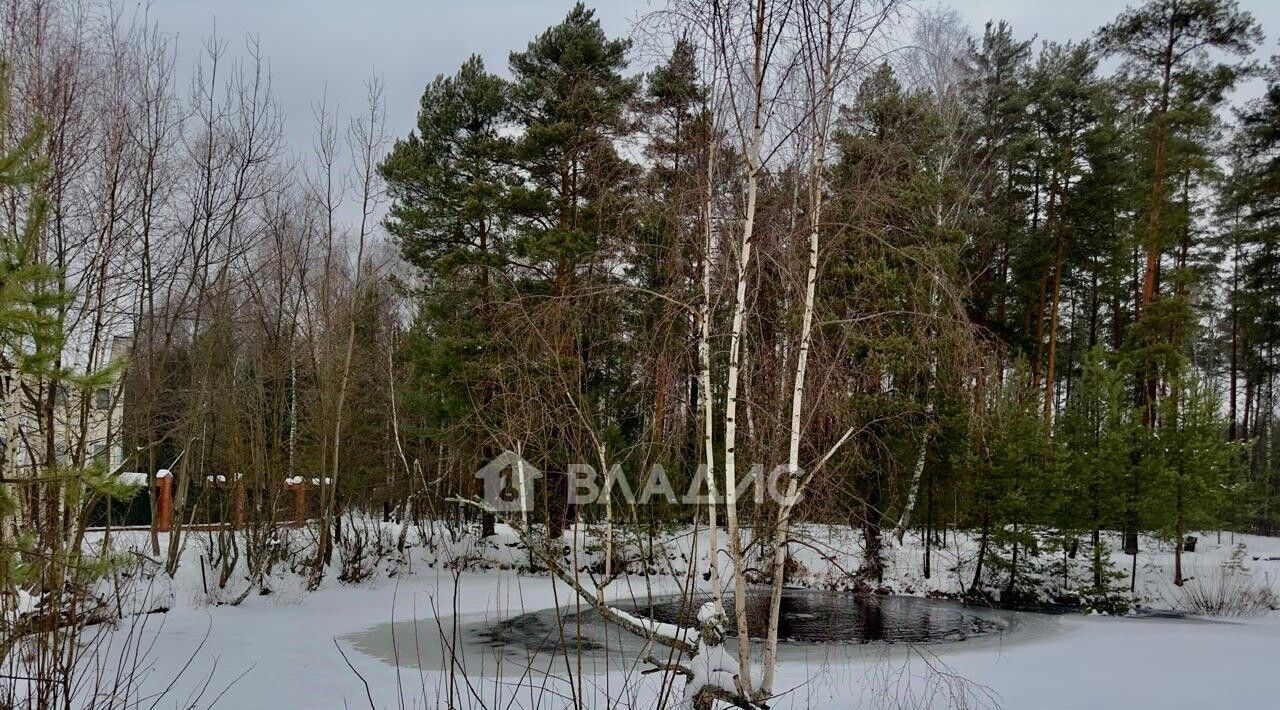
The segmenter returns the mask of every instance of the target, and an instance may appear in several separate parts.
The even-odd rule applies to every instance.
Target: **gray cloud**
[[[289,146],[301,153],[311,146],[312,123],[311,106],[323,96],[343,114],[360,109],[364,80],[375,72],[383,78],[391,135],[404,135],[413,125],[423,86],[439,73],[452,73],[469,54],[479,53],[492,71],[505,74],[508,52],[524,47],[537,33],[561,19],[572,5],[571,0],[473,0],[466,2],[391,0],[155,0],[149,15],[165,31],[176,34],[180,67],[188,72],[198,58],[203,40],[214,30],[231,44],[232,52],[243,53],[245,35],[256,34],[272,70],[275,90],[286,115]],[[1037,35],[1042,40],[1082,39],[1125,7],[1115,0],[1074,0],[1070,2],[1043,2],[1028,0],[956,0],[951,3],[978,33],[987,18],[1008,19],[1020,36]],[[627,34],[636,18],[660,5],[640,0],[606,0],[592,4],[609,34]],[[1266,0],[1251,0],[1241,3],[1261,21],[1265,30],[1280,28],[1280,4]],[[1275,42],[1268,41],[1264,55],[1274,52]],[[1242,93],[1246,96],[1256,94],[1256,85]]]

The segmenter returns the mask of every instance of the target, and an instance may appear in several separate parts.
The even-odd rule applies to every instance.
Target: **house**
[[[0,374],[0,394],[3,398],[0,408],[0,473],[19,504],[16,524],[20,526],[40,504],[42,484],[26,484],[22,482],[59,467],[100,463],[113,472],[124,462],[122,439],[123,403],[119,384],[83,392],[68,383],[62,383],[51,393],[49,381],[24,376],[13,369]],[[117,336],[111,340],[107,354],[113,363],[128,355],[130,344],[129,337]],[[47,413],[52,393],[52,417]],[[53,461],[48,453],[52,447]]]

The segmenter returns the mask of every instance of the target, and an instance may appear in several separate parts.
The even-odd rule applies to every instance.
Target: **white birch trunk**
[[[725,438],[724,460],[725,474],[725,504],[731,557],[733,565],[735,611],[741,679],[744,687],[750,690],[750,656],[749,633],[746,611],[746,583],[737,507],[736,446],[736,418],[746,292],[747,272],[750,261],[758,185],[757,162],[760,152],[761,134],[757,128],[751,144],[747,185],[747,203],[737,261],[737,279],[730,337],[729,365],[726,388]]]
[[[599,463],[604,474],[603,493],[605,508],[605,525],[606,523],[604,552],[605,558],[605,570],[603,582],[597,589],[598,599],[603,602],[606,588],[612,579],[613,573],[612,563],[613,559],[612,480],[609,474],[605,447],[603,443],[597,439],[596,448]],[[523,480],[521,480],[521,494],[523,497]],[[524,466],[518,464],[522,472]]]
[[[917,459],[914,467],[906,501],[898,522],[893,533],[898,543],[901,543],[910,524],[912,512],[916,504],[925,466],[929,439],[928,423],[932,418],[934,407],[932,396],[932,387],[936,374],[936,358],[931,360],[930,377],[929,382],[926,388],[925,428],[922,434]]]
[[[524,503],[529,500],[527,493],[527,483],[526,474],[524,469],[523,448],[523,443],[518,441],[516,444],[516,472],[518,491],[520,496],[521,504],[520,508],[522,528],[525,530],[529,530],[528,517],[528,506]]]
[[[783,587],[791,515],[799,495],[800,473],[799,455],[805,379],[811,343],[819,252],[819,230],[823,203],[822,182],[825,165],[826,143],[833,89],[832,72],[834,63],[831,6],[829,1],[826,33],[821,67],[822,79],[819,96],[813,107],[813,143],[811,148],[808,226],[809,230],[808,261],[800,338],[793,383],[790,414],[786,497],[779,505],[774,532],[770,607],[763,661],[763,675],[760,692],[765,698],[772,694],[776,666],[781,596]]]
[[[899,544],[903,541],[906,532],[910,524],[911,515],[916,503],[925,465],[929,438],[927,428],[922,434],[917,458],[915,463],[906,501],[902,512],[893,534]],[[926,404],[926,419],[931,418],[932,410],[932,402]]]
[[[895,539],[900,545],[910,524],[912,512],[916,504],[925,466],[929,439],[928,424],[932,419],[934,409],[932,391],[937,372],[937,354],[930,354],[930,372],[926,387],[925,429],[922,433],[918,456],[915,464],[906,502],[893,533]],[[929,318],[937,317],[939,302],[936,282],[930,291]],[[934,227],[942,227],[944,220],[944,209],[941,199],[934,204]],[[938,182],[941,183],[950,162],[947,155],[939,158],[936,169]]]
[[[808,357],[811,350],[820,246],[820,231],[824,201],[824,185],[826,153],[837,86],[841,80],[842,62],[847,61],[846,45],[856,28],[851,24],[853,5],[845,11],[837,0],[820,0],[816,7],[801,9],[815,19],[805,26],[815,28],[818,36],[806,34],[806,41],[812,43],[811,104],[810,108],[811,146],[808,198],[808,258],[800,337],[795,367],[790,412],[787,469],[788,478],[785,498],[779,504],[774,530],[770,608],[763,662],[763,676],[757,699],[772,696],[776,670],[781,602],[791,519],[801,495],[818,470],[849,438],[854,430],[847,431],[808,472],[801,472],[800,465],[801,430]]]
[[[702,414],[704,461],[709,502],[708,509],[709,541],[709,577],[713,601],[720,616],[724,616],[721,582],[718,563],[719,546],[717,513],[718,495],[715,473],[715,455],[713,442],[714,420],[710,354],[711,280],[712,249],[714,232],[714,186],[717,145],[714,137],[708,137],[706,178],[703,209],[704,235],[701,282],[702,294],[698,311],[699,325],[698,355],[699,359],[699,382]],[[714,106],[715,79],[713,71],[711,93]]]
[[[744,147],[747,171],[746,202],[736,262],[737,269],[730,337],[729,364],[727,373],[724,454],[725,482],[725,508],[733,573],[735,610],[738,643],[739,683],[745,696],[752,692],[750,638],[746,607],[746,582],[742,541],[737,508],[736,427],[739,380],[743,355],[742,349],[746,302],[746,289],[752,249],[763,138],[763,97],[766,62],[765,31],[766,9],[764,0],[760,0],[753,8],[753,33],[751,134]]]

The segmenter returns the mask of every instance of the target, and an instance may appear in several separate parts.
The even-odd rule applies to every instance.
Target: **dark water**
[[[901,596],[871,595],[836,591],[785,589],[780,602],[779,637],[784,641],[800,643],[850,642],[925,643],[963,640],[970,637],[1004,630],[1008,624],[998,616],[951,601]],[[667,598],[650,605],[637,605],[634,612],[664,622],[696,627],[696,611],[706,599]],[[769,614],[768,594],[758,593],[747,596],[748,624],[752,638],[763,638]],[[730,594],[724,600],[730,620],[730,634],[736,634],[733,600]]]
[[[475,639],[487,646],[497,649],[519,648],[529,653],[597,652],[605,650],[605,646],[594,633],[599,625],[600,619],[593,611],[580,614],[569,613],[558,620],[555,615],[544,612],[535,612],[514,617],[475,631]]]
[[[962,641],[977,636],[1003,632],[1012,626],[1010,614],[996,610],[968,607],[957,602],[900,596],[865,595],[849,592],[793,589],[783,591],[778,635],[783,642],[793,644],[868,643],[874,642],[919,644]],[[529,652],[574,650],[599,651],[602,647],[600,616],[593,611],[562,610],[558,620],[553,609],[512,617],[477,631],[476,640],[491,647],[522,647]],[[625,603],[615,602],[615,606],[636,615],[688,627],[696,627],[696,611],[708,598],[670,596],[655,598],[652,603]],[[762,639],[767,625],[769,599],[766,593],[750,593],[748,597],[748,623],[752,637]],[[730,619],[730,635],[736,635],[731,594],[724,599]]]

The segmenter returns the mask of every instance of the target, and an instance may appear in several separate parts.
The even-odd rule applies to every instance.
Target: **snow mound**
[[[128,471],[120,473],[115,477],[116,481],[124,485],[134,487],[143,487],[149,485],[149,478],[146,473],[139,472]]]

